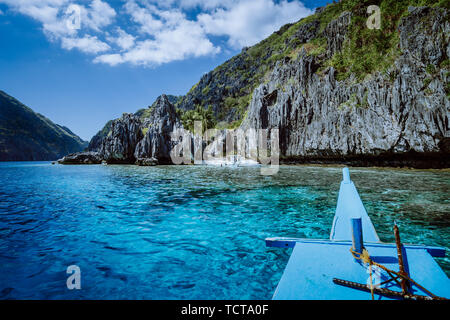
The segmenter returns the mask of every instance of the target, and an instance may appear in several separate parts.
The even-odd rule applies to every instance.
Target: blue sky
[[[0,89],[59,124],[67,126],[85,140],[89,140],[107,121],[118,117],[124,112],[133,112],[149,105],[162,93],[178,95],[184,94],[206,73],[241,51],[242,47],[253,45],[266,37],[286,23],[295,21],[312,13],[313,9],[331,1],[261,0],[168,0],[164,1],[150,0],[0,0]]]

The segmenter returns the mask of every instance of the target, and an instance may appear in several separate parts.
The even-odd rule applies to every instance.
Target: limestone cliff
[[[199,106],[214,112],[218,129],[231,128],[279,128],[281,156],[284,162],[334,162],[358,165],[383,165],[425,167],[449,167],[450,134],[449,130],[450,60],[449,38],[450,30],[448,15],[450,10],[448,1],[418,0],[387,0],[367,1],[344,0],[316,10],[315,14],[292,24],[286,25],[266,39],[252,47],[243,49],[241,53],[202,77],[186,95],[172,100],[162,95],[150,108],[140,110],[132,117],[111,122],[91,140],[90,150],[99,151],[106,160],[132,163],[139,158],[147,158],[167,164],[172,144],[169,133],[183,125],[185,115],[203,116],[196,111]],[[379,5],[381,12],[381,26],[379,30],[366,27],[368,5]],[[153,160],[138,162],[155,164]],[[120,124],[125,121],[133,124]]]
[[[400,20],[399,31],[401,54],[385,73],[376,72],[360,82],[352,78],[340,81],[336,79],[336,70],[331,66],[318,73],[320,58],[308,54],[304,48],[296,60],[279,62],[271,74],[267,83],[259,86],[254,92],[247,116],[242,126],[246,128],[278,128],[280,132],[280,148],[285,160],[314,162],[349,161],[358,164],[401,164],[425,167],[437,167],[448,166],[448,142],[450,135],[448,120],[450,105],[446,90],[449,79],[449,72],[439,66],[450,54],[448,41],[450,33],[447,10],[439,8],[409,8],[409,14]],[[341,37],[344,28],[350,26],[349,11],[345,13],[328,25],[323,34],[329,41],[329,56],[333,50],[339,50],[346,37]]]
[[[173,143],[171,137],[171,133],[178,128],[182,127],[181,122],[175,108],[166,95],[161,95],[151,108],[150,113],[148,118],[145,118],[142,126],[146,136],[138,143],[135,149],[134,155],[136,159],[143,158],[154,158],[158,160],[159,164],[171,164],[170,153],[173,147]]]
[[[105,161],[109,163],[134,163],[135,159],[134,154],[136,146],[143,137],[142,127],[142,123],[140,119],[134,115],[125,113],[122,117],[112,122],[110,130],[108,134],[103,140],[99,152]]]

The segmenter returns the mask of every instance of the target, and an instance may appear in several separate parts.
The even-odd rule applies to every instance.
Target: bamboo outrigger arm
[[[309,239],[299,238],[277,237],[273,237],[271,238],[267,238],[265,239],[267,247],[288,248],[293,248],[296,243],[305,243],[326,244],[346,246],[352,245],[352,240],[344,241],[339,241],[324,239]],[[446,248],[434,246],[419,245],[407,244],[403,244],[405,249],[417,249],[421,250],[425,249],[432,257],[446,257]],[[368,242],[364,242],[364,247],[369,248],[376,248],[396,247],[395,243]]]
[[[395,291],[384,288],[375,288],[377,287],[372,288],[366,284],[362,284],[345,280],[334,278],[333,281],[336,284],[351,288],[360,290],[368,292],[371,292],[372,289],[376,294],[388,297],[401,298],[407,300],[447,300],[446,298],[438,297],[434,296],[434,297],[418,295],[407,293],[405,294],[402,292]]]
[[[398,272],[391,270],[380,264],[373,261],[365,248],[358,251],[355,244],[357,236],[358,235],[354,234],[353,247],[350,251],[355,259],[360,260],[365,264],[369,265],[370,274],[372,271],[372,265],[376,266],[387,272],[391,278],[388,280],[382,283],[383,284],[394,281],[401,287],[401,292],[395,291],[389,289],[376,287],[372,283],[372,273],[370,277],[371,285],[364,284],[335,278],[333,278],[333,283],[355,289],[371,292],[373,301],[374,297],[374,293],[390,297],[398,297],[407,300],[448,300],[446,299],[435,295],[425,288],[409,277],[404,261],[404,251],[403,244],[401,243],[399,230],[397,225],[395,224],[393,228],[398,261],[399,270]],[[418,295],[411,293],[411,285],[414,285],[430,296]],[[361,219],[352,219],[359,223]]]

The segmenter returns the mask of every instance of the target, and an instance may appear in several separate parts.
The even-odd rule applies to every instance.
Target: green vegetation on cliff
[[[241,53],[237,55],[204,76],[185,96],[178,100],[177,107],[186,110],[192,109],[198,105],[205,107],[212,106],[217,123],[228,123],[229,127],[241,122],[244,117],[254,89],[265,80],[277,62],[286,59],[296,59],[302,50],[315,57],[320,66],[316,72],[320,72],[328,67],[335,67],[338,80],[346,80],[353,74],[358,82],[377,71],[386,71],[400,54],[398,26],[401,18],[408,14],[408,6],[416,6],[449,7],[450,0],[344,0],[319,9],[316,13],[293,24],[287,24],[261,42],[249,48],[244,48]],[[351,14],[351,20],[342,47],[333,53],[329,44],[333,41],[333,37],[328,34],[327,26],[347,12]],[[381,12],[381,30],[369,29],[366,24],[369,16],[366,9],[371,5],[379,5]]]
[[[87,142],[84,141],[67,128],[54,123],[47,118],[24,105],[14,98],[0,90],[0,161],[33,161],[56,160],[70,153],[81,151],[87,146]]]
[[[136,113],[135,111],[135,115],[142,119],[149,118],[153,107],[156,102],[156,101],[152,104],[154,105],[149,106],[146,108],[139,109]],[[170,103],[174,104],[175,105],[181,98],[182,97],[171,95],[166,95]],[[105,130],[105,128],[102,129]]]
[[[211,106],[206,109],[197,104],[194,110],[187,110],[185,111],[178,109],[181,114],[181,120],[184,128],[188,129],[190,132],[194,132],[194,125],[196,121],[200,121],[202,124],[202,128],[204,132],[207,129],[213,128],[216,124],[214,115]]]
[[[334,67],[337,80],[359,82],[379,71],[384,72],[388,81],[393,80],[396,76],[387,72],[392,64],[401,54],[399,39],[399,26],[401,19],[409,14],[408,7],[428,6],[449,8],[450,0],[343,0],[317,9],[316,13],[292,24],[287,24],[259,43],[249,48],[243,48],[242,52],[203,76],[198,83],[194,84],[187,94],[181,97],[174,97],[171,101],[184,115],[184,123],[190,123],[191,120],[203,117],[198,108],[209,109],[212,114],[211,122],[215,123],[217,128],[234,128],[240,125],[245,117],[255,88],[269,80],[269,76],[277,63],[283,63],[297,59],[304,54],[314,57],[314,72],[320,76],[328,67]],[[381,13],[381,30],[369,29],[366,24],[370,14],[366,11],[371,4],[379,6]],[[149,114],[150,109],[142,109],[136,113],[143,119]],[[441,69],[449,69],[448,56],[440,64]],[[367,101],[359,101],[357,105],[365,106]],[[424,81],[431,83],[432,76]],[[448,84],[445,91],[449,94]]]

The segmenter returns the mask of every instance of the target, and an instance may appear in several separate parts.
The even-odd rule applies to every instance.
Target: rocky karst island
[[[450,60],[448,6],[440,2],[430,6],[413,6],[407,0],[391,7],[385,0],[380,3],[384,11],[383,30],[369,30],[366,26],[367,15],[365,1],[342,1],[316,10],[315,14],[292,24],[286,25],[266,39],[252,47],[244,48],[241,53],[203,76],[185,96],[178,97],[161,95],[150,107],[109,122],[90,142],[87,153],[71,154],[60,160],[61,164],[94,163],[100,162],[145,165],[170,164],[170,150],[174,143],[169,134],[183,125],[187,129],[189,120],[211,119],[208,126],[222,129],[235,128],[279,129],[280,154],[282,163],[340,163],[362,166],[401,166],[423,168],[443,168],[449,166],[450,135],[449,126],[449,76]]]
[[[236,319],[291,318],[279,315],[280,310],[292,313],[297,320],[305,305],[270,303],[260,300],[442,300],[450,298],[450,245],[450,126],[450,45],[449,0],[234,0],[230,1],[84,0],[57,0],[24,1],[0,0],[0,37],[5,44],[0,51],[0,141],[0,300],[157,300],[143,311],[163,314],[171,320],[193,316]],[[159,300],[184,300],[173,304]]]

